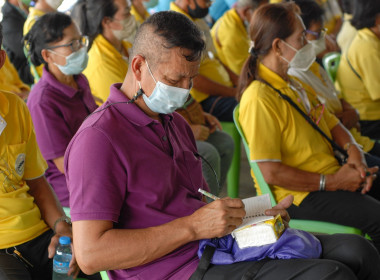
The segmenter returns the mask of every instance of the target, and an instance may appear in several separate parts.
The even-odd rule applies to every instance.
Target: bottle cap
[[[63,236],[59,238],[59,243],[63,245],[68,245],[72,242],[71,241],[70,237],[64,236]]]

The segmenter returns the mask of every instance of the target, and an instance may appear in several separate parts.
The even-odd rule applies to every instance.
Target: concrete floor
[[[244,147],[241,142],[241,157],[240,170],[239,197],[241,198],[245,198],[255,196],[256,194],[252,177],[251,178],[250,168],[244,148]],[[225,184],[220,194],[219,193],[219,197],[223,197],[227,196],[227,189],[226,184]]]

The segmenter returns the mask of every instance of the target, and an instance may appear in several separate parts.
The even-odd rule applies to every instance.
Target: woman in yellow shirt
[[[239,120],[250,148],[250,160],[258,163],[265,180],[271,187],[277,201],[290,194],[294,195],[294,203],[288,210],[291,217],[299,219],[311,219],[331,222],[359,228],[371,236],[376,248],[380,251],[380,218],[376,211],[380,211],[380,202],[372,197],[380,198],[379,182],[375,180],[375,187],[371,189],[378,168],[368,168],[361,150],[353,138],[335,116],[328,111],[318,100],[313,89],[287,74],[289,68],[306,69],[315,61],[315,55],[312,47],[305,38],[306,29],[298,13],[298,7],[291,3],[265,5],[256,11],[250,24],[250,36],[253,46],[250,51],[250,55],[243,69],[238,91],[241,99]],[[348,152],[348,163],[341,166],[335,158],[331,144],[295,109],[294,104],[305,114],[331,139]]]
[[[368,0],[366,1],[357,1],[351,23],[358,31],[350,45],[343,51],[337,74],[337,78],[338,84],[343,94],[343,98],[359,111],[360,117],[361,133],[373,139],[380,140],[380,83],[379,75],[380,59],[380,2],[376,0]]]
[[[131,2],[124,0],[81,0],[74,6],[72,16],[77,23],[83,35],[87,35],[90,39],[89,59],[87,67],[83,73],[89,81],[91,90],[99,105],[106,101],[109,95],[110,86],[115,83],[122,83],[126,75],[128,68],[129,49],[132,47],[131,41],[133,40],[137,26],[134,16],[130,14],[131,8]]]

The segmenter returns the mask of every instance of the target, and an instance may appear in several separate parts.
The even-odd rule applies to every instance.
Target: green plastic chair
[[[330,52],[325,55],[322,60],[322,63],[328,75],[332,82],[335,82],[338,69],[341,57],[341,54],[338,52]]]
[[[109,278],[106,272],[107,271],[101,271],[100,274],[102,278],[102,280],[109,280]],[[64,213],[65,211],[66,216],[70,217],[70,208],[66,207],[63,207]],[[77,280],[87,280],[84,278],[77,278]]]
[[[309,220],[305,220],[291,219],[289,226],[293,228],[316,233],[323,233],[327,234],[344,233],[363,235],[361,230],[351,227],[326,222]],[[240,133],[250,166],[254,174],[262,194],[269,194],[271,200],[272,206],[276,205],[277,203],[271,190],[269,186],[264,179],[259,167],[256,162],[250,162],[250,153],[248,145],[241,127],[239,121],[239,105],[235,108],[233,118],[234,118],[234,122],[239,133]]]
[[[227,174],[227,193],[229,197],[233,198],[237,198],[239,195],[240,170],[240,166],[241,144],[241,139],[240,135],[235,126],[233,122],[221,122],[222,127],[224,131],[230,135],[233,139],[235,144],[234,153],[231,165]]]

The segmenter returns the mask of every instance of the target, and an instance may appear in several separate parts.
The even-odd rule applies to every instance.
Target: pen
[[[208,197],[214,200],[216,200],[220,199],[220,198],[200,188],[199,187],[198,192],[199,192]]]

